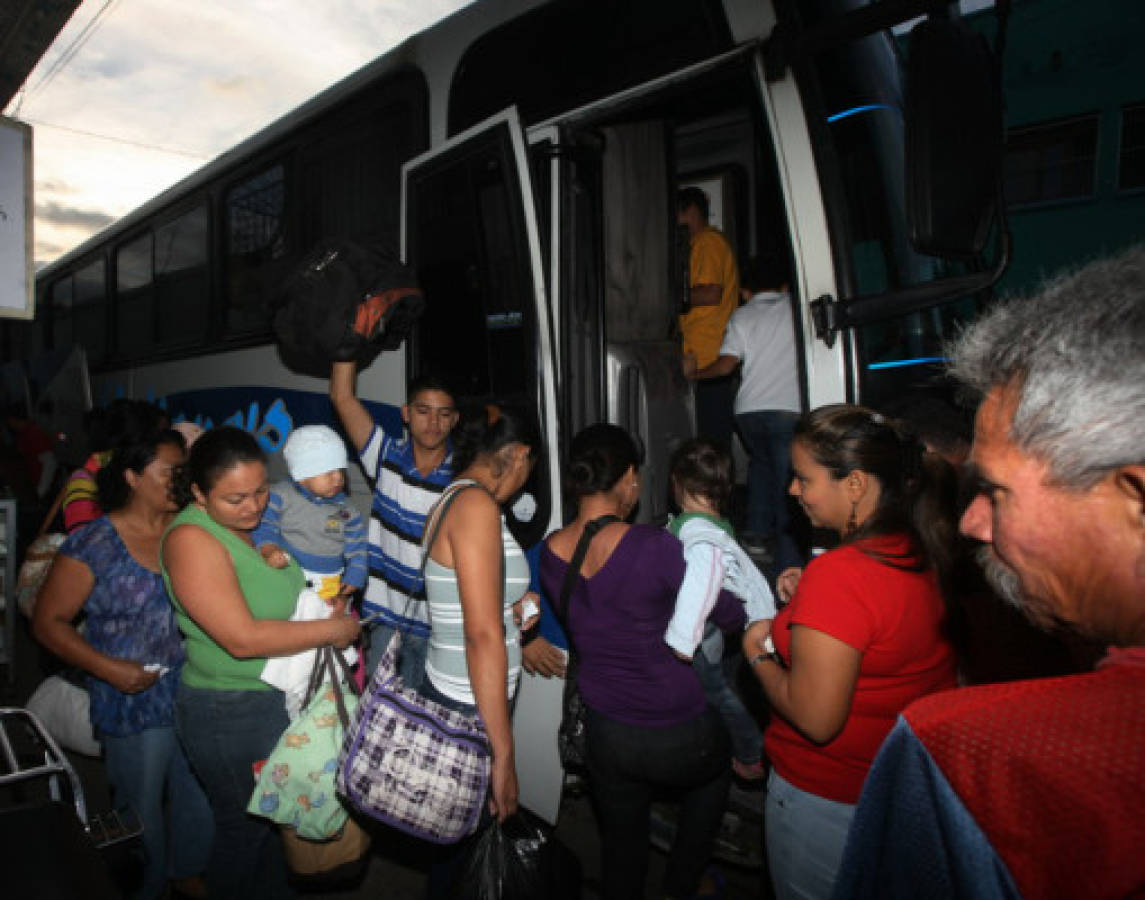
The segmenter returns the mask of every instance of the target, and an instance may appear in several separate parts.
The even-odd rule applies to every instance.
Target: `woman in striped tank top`
[[[432,537],[424,570],[431,632],[422,694],[464,712],[479,712],[492,748],[491,811],[501,821],[516,811],[518,797],[509,703],[516,690],[521,661],[519,630],[513,610],[529,587],[529,568],[521,548],[506,526],[501,507],[521,490],[530,474],[541,443],[535,423],[524,413],[498,406],[484,406],[464,413],[453,434],[455,467],[458,474],[428,518],[425,534]],[[437,527],[438,514],[445,512]]]

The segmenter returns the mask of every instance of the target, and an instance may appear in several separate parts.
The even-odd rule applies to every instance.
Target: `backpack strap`
[[[608,514],[589,521],[585,525],[582,533],[567,567],[557,608],[557,612],[562,625],[566,627],[569,599],[577,577],[581,569],[590,544],[595,535],[606,525],[622,521],[617,515]]]

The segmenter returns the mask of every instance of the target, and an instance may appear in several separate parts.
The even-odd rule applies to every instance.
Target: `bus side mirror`
[[[985,38],[960,20],[927,19],[915,26],[910,35],[907,65],[905,117],[906,170],[906,201],[911,243],[920,254],[953,259],[970,259],[984,250],[999,206],[1003,151],[1002,101],[998,67]]]

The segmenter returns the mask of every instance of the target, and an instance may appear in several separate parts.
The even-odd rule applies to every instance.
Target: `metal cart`
[[[54,740],[33,713],[21,708],[0,708],[0,870],[5,896],[68,900],[72,898],[120,898],[100,851],[138,838],[142,831],[137,818],[131,810],[118,810],[102,816],[90,816],[78,774]]]

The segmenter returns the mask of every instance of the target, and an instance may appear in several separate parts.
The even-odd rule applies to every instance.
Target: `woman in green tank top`
[[[247,816],[245,810],[253,785],[251,765],[266,758],[289,724],[282,693],[259,679],[267,657],[289,655],[328,644],[344,649],[359,633],[358,621],[347,613],[344,602],[335,604],[330,619],[288,622],[305,581],[296,562],[283,569],[270,568],[253,546],[249,532],[259,523],[268,498],[266,458],[254,438],[238,428],[222,427],[207,432],[195,445],[176,485],[177,498],[185,507],[164,534],[161,549],[162,573],[187,642],[187,658],[176,698],[176,728],[190,761],[205,790],[215,816],[216,832],[207,879],[211,896],[245,898],[291,896],[280,840],[273,824]]]

